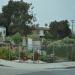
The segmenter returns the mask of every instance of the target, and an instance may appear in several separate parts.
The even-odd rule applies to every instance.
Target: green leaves
[[[31,6],[33,4],[26,3],[28,2],[18,1],[12,1],[10,0],[7,5],[3,6],[1,15],[0,16],[0,24],[6,27],[7,29],[7,34],[10,35],[14,34],[18,32],[19,32],[24,35],[26,36],[28,36],[26,35],[30,33],[30,29],[29,24],[31,24],[32,26],[33,15],[34,14],[28,11],[32,11]],[[4,16],[1,16],[2,15]],[[11,25],[12,24],[14,25]]]
[[[56,22],[58,21],[51,22],[49,28],[50,26],[50,32],[56,39],[60,39],[71,35],[71,31],[69,27],[69,24],[67,20],[63,20],[63,21]]]
[[[65,37],[67,38],[65,38],[61,40],[54,41],[49,44],[48,43],[48,48],[47,53],[49,54],[53,53],[54,50],[55,55],[59,57],[63,57],[68,59],[70,55],[71,59],[73,56],[75,60],[75,52],[74,54],[75,50],[75,46],[74,48],[75,43],[75,39],[73,38]],[[72,52],[73,52],[73,53],[72,54]]]
[[[12,40],[17,44],[18,44],[22,42],[22,38],[20,34],[18,33],[16,33],[16,34],[12,36]]]

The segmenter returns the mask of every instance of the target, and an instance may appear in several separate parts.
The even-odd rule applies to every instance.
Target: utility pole
[[[72,35],[73,33],[73,29],[75,21],[75,20],[71,20],[72,26]]]
[[[75,20],[71,20],[72,26],[72,37],[73,35],[73,29],[75,21]],[[72,47],[71,56],[71,60],[73,56],[73,45]]]

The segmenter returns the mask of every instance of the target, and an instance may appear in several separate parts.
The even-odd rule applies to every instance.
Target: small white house
[[[45,36],[44,32],[47,31],[49,31],[49,28],[41,27],[34,27],[36,28],[32,31],[35,32],[38,36],[43,37]]]
[[[33,30],[33,34],[37,34],[36,35],[37,36],[42,39],[40,40],[42,41],[38,40],[35,40],[35,42],[32,38],[28,38],[28,49],[30,50],[34,50],[39,52],[40,53],[42,45],[43,39],[44,35],[45,36],[44,32],[49,30],[49,28],[41,27],[35,27]],[[34,36],[35,36],[35,35],[34,35]]]
[[[6,28],[4,27],[0,27],[0,41],[5,41],[6,32]]]

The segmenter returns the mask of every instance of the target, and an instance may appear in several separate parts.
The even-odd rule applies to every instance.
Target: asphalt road
[[[67,69],[47,69],[43,71],[38,72],[28,71],[20,69],[16,69],[9,67],[11,68],[7,67],[0,67],[0,75],[75,75],[75,68]]]
[[[64,69],[60,70],[56,69],[57,70],[49,70],[51,71],[47,70],[49,71],[44,71],[38,72],[27,74],[18,74],[21,75],[75,75],[75,69],[72,69],[68,70]]]
[[[17,69],[10,67],[1,67],[0,65],[0,75],[19,75],[23,74],[32,73],[32,71],[23,70],[21,69]]]

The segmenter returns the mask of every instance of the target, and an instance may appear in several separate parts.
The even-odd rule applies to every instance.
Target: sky
[[[34,7],[33,11],[37,19],[37,23],[41,25],[39,26],[44,26],[45,23],[49,23],[48,24],[52,21],[57,20],[58,21],[62,20],[66,20],[66,19],[70,21],[71,20],[75,20],[75,0],[23,0],[26,2],[32,3],[32,7],[33,5]],[[1,11],[2,6],[6,5],[7,4],[9,0],[0,0],[0,13]]]

